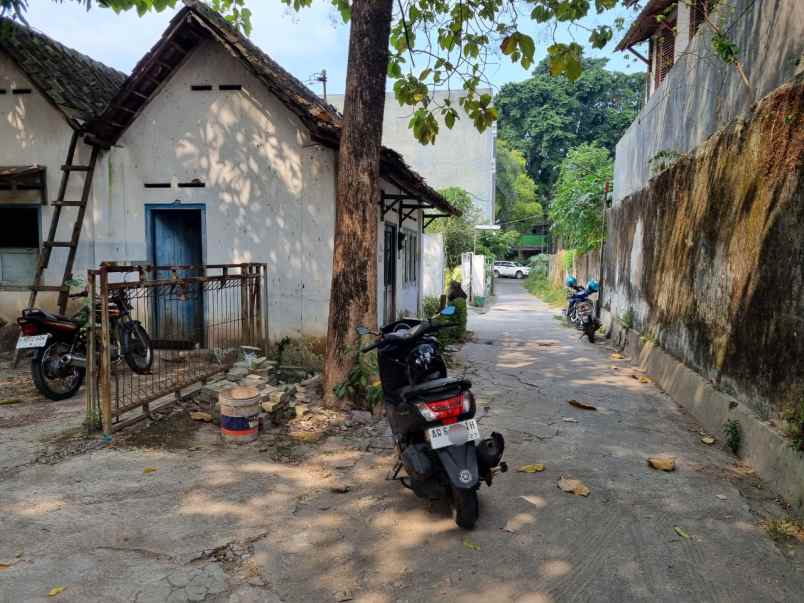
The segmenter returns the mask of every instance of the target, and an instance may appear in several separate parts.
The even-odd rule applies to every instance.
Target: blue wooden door
[[[201,209],[151,209],[151,256],[156,266],[189,266],[200,267],[203,262],[203,222]],[[185,287],[160,287],[155,302],[155,335],[162,347],[191,347],[197,343],[203,345],[203,287],[198,283]],[[201,274],[200,268],[177,270],[178,277],[197,276]],[[159,271],[155,277],[159,279],[171,279],[172,271]]]

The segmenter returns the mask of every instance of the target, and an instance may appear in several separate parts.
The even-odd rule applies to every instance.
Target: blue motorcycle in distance
[[[595,279],[591,279],[585,287],[578,286],[576,278],[570,275],[566,280],[566,285],[570,290],[568,293],[568,304],[566,312],[566,317],[568,322],[575,325],[577,329],[583,332],[592,344],[594,342],[595,334],[601,324],[595,315],[593,304],[588,298],[593,294],[599,292],[599,284]]]

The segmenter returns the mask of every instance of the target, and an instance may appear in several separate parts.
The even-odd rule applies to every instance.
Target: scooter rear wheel
[[[452,487],[452,502],[454,510],[454,516],[456,524],[461,528],[469,530],[473,529],[477,521],[479,514],[479,505],[477,491],[476,489],[466,490]]]

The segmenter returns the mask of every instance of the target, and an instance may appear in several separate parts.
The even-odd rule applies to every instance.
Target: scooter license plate
[[[17,339],[16,349],[22,349],[41,348],[46,344],[49,334],[42,334],[44,335],[26,336],[20,336],[18,340]]]
[[[461,445],[467,442],[481,439],[476,419],[470,419],[465,421],[455,423],[431,428],[428,431],[428,439],[432,449],[438,449],[453,445]]]

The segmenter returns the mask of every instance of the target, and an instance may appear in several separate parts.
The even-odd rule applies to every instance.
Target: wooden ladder
[[[43,243],[28,303],[28,308],[34,307],[38,293],[48,291],[59,291],[58,308],[61,314],[65,313],[70,288],[67,282],[71,279],[79,241],[93,180],[94,171],[99,151],[99,146],[93,145],[88,165],[74,165],[77,144],[82,134],[76,130],[73,134],[69,146],[65,164],[61,167],[62,175],[57,198],[52,204],[54,208],[52,216],[47,240]],[[49,267],[53,248],[68,248],[68,254],[61,283],[60,285],[46,285],[42,283],[45,270]],[[73,226],[70,241],[57,241],[56,237],[63,207],[74,207],[78,209]],[[84,180],[80,200],[65,200],[70,176],[74,172],[84,173]]]

